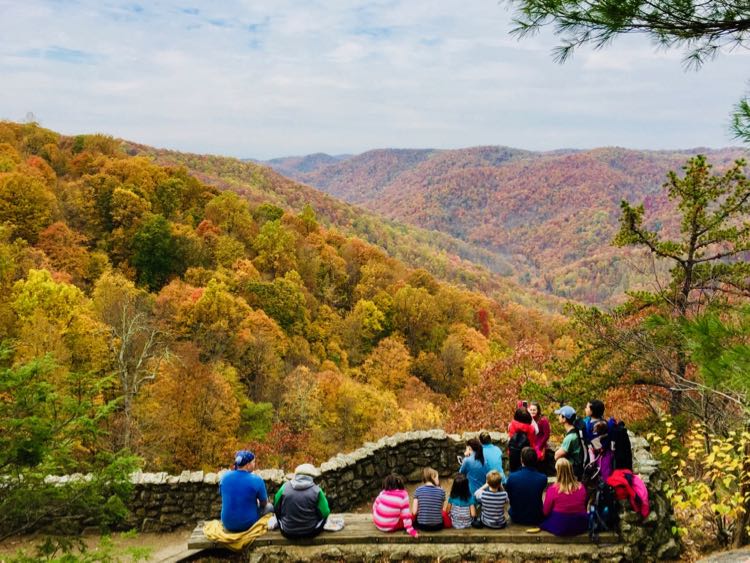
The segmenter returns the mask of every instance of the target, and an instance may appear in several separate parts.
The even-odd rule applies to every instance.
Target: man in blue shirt
[[[486,473],[495,470],[499,472],[504,483],[506,478],[503,468],[502,457],[502,450],[491,442],[491,435],[486,431],[482,431],[479,436],[479,440],[482,445]]]
[[[506,492],[508,493],[510,504],[509,514],[513,523],[532,526],[538,526],[543,521],[543,504],[542,497],[547,485],[547,477],[535,469],[537,458],[534,448],[526,447],[521,452],[521,469],[510,474],[505,485]]]
[[[241,532],[249,529],[262,515],[273,511],[273,506],[268,501],[267,491],[263,479],[253,473],[256,463],[254,454],[250,451],[242,450],[235,454],[234,469],[224,474],[219,486],[222,499],[221,520],[225,529],[230,532]]]

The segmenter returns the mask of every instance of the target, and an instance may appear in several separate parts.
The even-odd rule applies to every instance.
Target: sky
[[[482,145],[503,145],[534,150],[615,146],[644,149],[718,147],[736,144],[727,130],[732,107],[748,90],[750,51],[726,52],[697,71],[685,71],[680,51],[657,50],[645,36],[625,36],[603,50],[583,49],[564,65],[553,61],[554,36],[547,32],[520,41],[509,35],[512,15],[505,2],[494,0],[389,0],[360,2],[348,0],[180,2],[145,2],[0,0],[3,28],[0,40],[0,119],[22,120],[30,111],[42,125],[65,134],[100,132],[150,145],[186,151],[263,159],[320,152],[350,154],[377,148],[455,148]]]

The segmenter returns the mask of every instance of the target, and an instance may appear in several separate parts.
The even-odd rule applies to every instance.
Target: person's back
[[[491,471],[487,476],[487,482],[485,486],[477,492],[477,498],[480,503],[480,520],[482,525],[489,528],[499,529],[506,527],[505,508],[508,502],[508,495],[503,489],[499,473],[495,471]]]
[[[275,497],[276,513],[282,535],[291,539],[306,538],[313,537],[322,531],[330,511],[326,497],[322,490],[314,483],[313,476],[318,471],[308,463],[297,467],[293,480],[287,482],[280,488]]]
[[[467,476],[469,481],[470,491],[473,494],[485,484],[487,472],[484,461],[483,448],[479,440],[474,437],[467,442],[467,448],[465,452],[465,456],[461,465],[459,472]]]
[[[476,499],[470,492],[468,480],[466,476],[459,473],[455,477],[451,487],[450,494],[447,503],[452,526],[455,529],[464,529],[470,527],[476,515]]]
[[[392,473],[384,479],[383,489],[373,503],[372,511],[374,524],[382,532],[392,532],[398,530],[405,530],[414,537],[419,536],[413,526],[412,517],[409,505],[409,496],[404,487],[403,477]]]
[[[433,469],[428,467],[423,470],[423,484],[414,491],[414,526],[419,529],[430,531],[441,529],[443,525],[442,511],[445,500],[445,493],[439,485],[439,478],[437,472]]]
[[[235,460],[235,468],[222,476],[219,487],[222,500],[221,521],[225,529],[230,532],[239,532],[247,530],[258,520],[268,500],[264,481],[258,476],[251,472],[254,467],[254,455],[250,452],[242,451],[237,453]]]
[[[576,481],[571,464],[565,457],[558,459],[556,463],[557,482],[546,491],[543,507],[545,518],[539,527],[553,534],[563,536],[575,535],[583,533],[588,529],[587,494],[586,488],[580,483]]]
[[[534,468],[536,460],[536,452],[531,448],[524,448],[521,454],[522,468],[509,476],[505,485],[505,489],[508,494],[510,505],[509,513],[513,523],[528,525],[538,525],[543,519],[543,494],[547,486],[547,477]]]
[[[503,479],[505,479],[505,475],[502,458],[502,450],[491,442],[491,437],[489,433],[483,430],[478,437],[482,445],[484,460],[485,474],[493,470],[498,471]]]

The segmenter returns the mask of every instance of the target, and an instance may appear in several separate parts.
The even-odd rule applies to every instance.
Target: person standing
[[[576,426],[576,412],[574,408],[568,405],[566,405],[555,411],[559,418],[559,422],[564,426],[565,434],[561,445],[555,453],[555,461],[565,457],[570,463],[575,476],[579,481],[582,477],[585,457],[585,451],[580,434]]]
[[[508,494],[510,503],[509,515],[513,523],[534,526],[538,526],[544,518],[543,511],[543,495],[547,485],[547,479],[545,475],[536,470],[537,454],[532,448],[527,447],[521,451],[521,469],[511,474],[506,481],[505,489]]]
[[[256,467],[255,455],[251,451],[241,450],[236,453],[233,468],[222,476],[219,487],[222,501],[221,516],[221,522],[227,532],[242,532],[248,530],[262,515],[273,511],[273,506],[269,503],[265,482],[257,475],[253,473]]]
[[[551,433],[551,429],[549,421],[542,413],[541,407],[539,402],[531,401],[528,408],[529,413],[532,417],[532,426],[534,426],[536,440],[535,438],[534,448],[537,454],[538,459],[540,463],[544,463],[548,443]]]

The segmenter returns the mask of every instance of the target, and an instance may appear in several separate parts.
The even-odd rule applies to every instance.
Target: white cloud
[[[494,0],[437,2],[425,0],[379,0],[356,4],[342,0],[293,1],[161,2],[70,0],[13,2],[0,0],[6,26],[0,49],[0,116],[19,119],[31,110],[46,126],[68,133],[102,131],[141,142],[187,150],[259,157],[320,151],[343,153],[388,146],[453,147],[498,143],[537,149],[615,145],[642,147],[673,147],[729,144],[725,121],[733,103],[745,91],[747,51],[722,56],[698,72],[683,72],[680,52],[655,50],[643,37],[627,37],[600,51],[582,50],[565,66],[554,63],[550,54],[556,39],[545,33],[519,42],[507,34],[511,26],[508,10]]]

